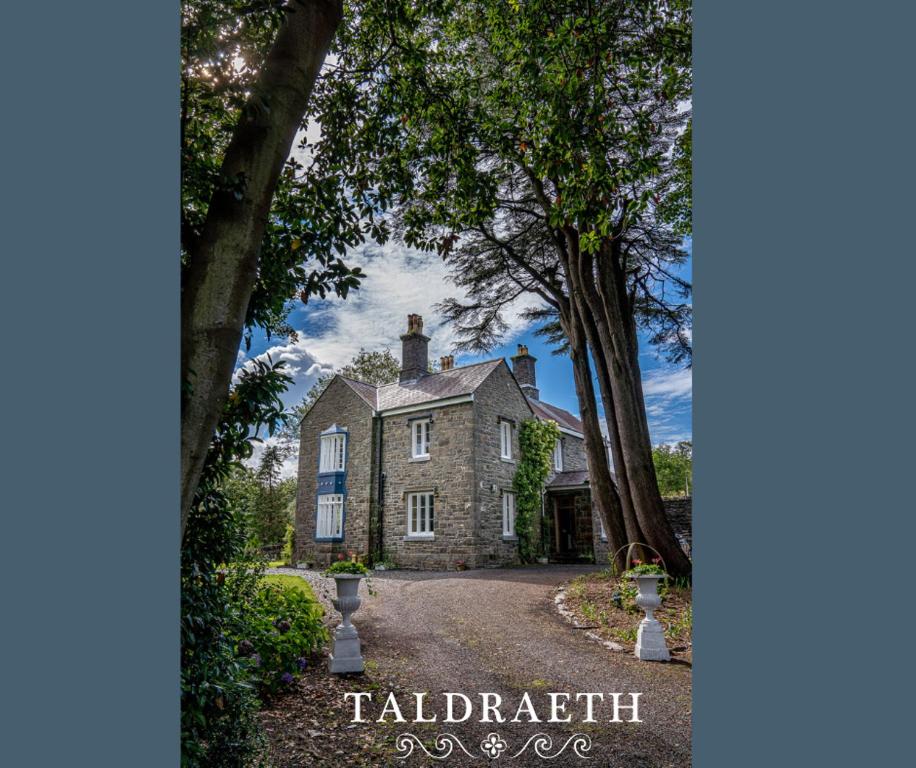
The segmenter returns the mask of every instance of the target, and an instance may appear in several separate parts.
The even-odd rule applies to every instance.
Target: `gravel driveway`
[[[426,715],[435,712],[441,721],[445,716],[442,692],[462,692],[474,701],[475,713],[467,723],[416,725],[411,722],[389,724],[390,734],[415,733],[435,755],[434,738],[448,732],[457,736],[475,759],[468,758],[457,748],[446,761],[429,760],[418,747],[406,760],[394,760],[391,765],[487,765],[479,744],[491,733],[497,733],[507,744],[499,759],[515,765],[583,765],[570,746],[556,758],[545,760],[535,755],[532,745],[516,759],[511,759],[531,737],[540,732],[552,737],[551,756],[577,732],[591,738],[590,765],[631,767],[690,766],[691,669],[688,665],[639,662],[629,654],[609,651],[566,623],[557,613],[553,601],[557,586],[595,567],[544,566],[531,568],[487,569],[445,573],[396,571],[380,573],[372,577],[373,597],[362,588],[363,604],[354,617],[369,667],[386,671],[408,692],[428,692]],[[596,705],[596,723],[581,723],[585,705],[571,700],[572,723],[523,722],[479,723],[480,692],[497,692],[503,698],[502,714],[510,721],[527,690],[541,719],[550,717],[548,692],[623,692],[621,704],[630,704],[630,692],[640,692],[639,709],[641,723],[609,723],[611,704]],[[333,582],[313,572],[285,571],[299,573],[312,582],[323,603],[332,596]],[[367,713],[377,718],[388,691],[375,691]],[[402,695],[398,701],[408,722],[414,718],[415,701]],[[358,727],[379,728],[373,723]]]

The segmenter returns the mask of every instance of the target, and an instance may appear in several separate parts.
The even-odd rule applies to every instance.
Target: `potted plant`
[[[639,625],[636,645],[634,653],[640,660],[665,661],[670,660],[670,654],[665,642],[663,627],[654,616],[654,611],[661,605],[662,599],[658,592],[658,581],[668,576],[658,563],[644,564],[637,560],[634,566],[625,572],[623,576],[632,579],[636,584],[638,592],[634,602],[643,609],[646,615]]]
[[[369,576],[369,570],[360,563],[348,560],[339,560],[328,568],[323,575],[334,578],[336,584],[337,596],[332,602],[336,610],[341,613],[342,622],[334,631],[333,649],[329,659],[329,671],[336,674],[364,672],[365,667],[358,634],[349,617],[357,610],[361,603],[358,593],[360,579]]]
[[[466,561],[461,560],[455,560],[455,567],[457,571],[463,571],[467,569]]]

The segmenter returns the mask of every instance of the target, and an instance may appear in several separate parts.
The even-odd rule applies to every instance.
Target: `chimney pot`
[[[527,345],[519,344],[517,354],[512,357],[513,368],[513,372],[524,394],[527,396],[537,400],[539,399],[539,390],[536,385],[536,372],[535,368],[536,358],[530,355],[528,351]]]
[[[402,364],[399,378],[399,382],[414,381],[428,373],[428,346],[429,338],[423,334],[423,318],[417,314],[408,314],[407,319],[407,332],[400,337],[402,342]]]

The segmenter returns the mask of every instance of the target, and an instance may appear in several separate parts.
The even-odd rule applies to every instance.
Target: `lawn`
[[[268,574],[263,576],[263,581],[267,583],[276,584],[285,587],[291,587],[303,593],[306,597],[320,606],[318,601],[311,586],[307,580],[298,576],[286,574]]]

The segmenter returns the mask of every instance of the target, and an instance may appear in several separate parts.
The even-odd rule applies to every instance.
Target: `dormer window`
[[[563,461],[562,440],[558,438],[555,442],[555,445],[553,455],[553,462],[554,470],[558,472],[563,471]]]
[[[330,434],[322,435],[320,447],[319,473],[344,472],[346,462],[346,432],[335,432]]]
[[[499,422],[500,442],[500,455],[502,459],[512,461],[512,423],[504,420]]]
[[[411,422],[411,457],[415,459],[429,459],[429,451],[430,419],[419,419]]]

